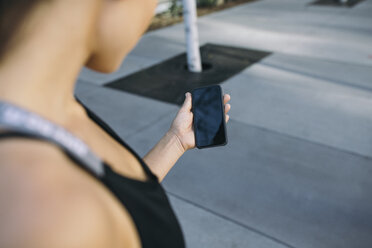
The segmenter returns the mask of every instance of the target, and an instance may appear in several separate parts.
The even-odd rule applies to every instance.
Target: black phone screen
[[[222,91],[220,85],[214,85],[193,90],[192,95],[192,107],[194,118],[193,123],[195,136],[196,146],[199,148],[203,148],[222,145],[225,145],[227,142],[224,111],[222,99]]]

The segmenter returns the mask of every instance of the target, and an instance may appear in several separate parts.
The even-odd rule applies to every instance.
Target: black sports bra
[[[62,128],[45,120],[37,122],[42,118],[26,110],[22,109],[10,104],[5,104],[22,111],[26,114],[32,115],[37,119],[32,121],[24,120],[22,126],[4,122],[5,113],[0,101],[0,125],[5,124],[10,131],[0,133],[0,138],[19,137],[24,137],[48,140],[57,145],[77,164],[92,174],[106,186],[120,201],[132,217],[138,231],[140,238],[143,247],[181,248],[185,246],[183,235],[178,221],[172,209],[167,196],[163,188],[159,183],[157,178],[151,171],[141,158],[101,119],[76,98],[77,101],[83,106],[91,120],[93,121],[127,149],[137,158],[147,175],[148,181],[142,181],[126,177],[114,172],[108,164],[104,161],[100,161],[89,149],[79,142],[83,142]],[[17,114],[8,114],[9,120],[17,121]],[[48,128],[47,123],[53,126]],[[51,128],[55,127],[57,131]]]

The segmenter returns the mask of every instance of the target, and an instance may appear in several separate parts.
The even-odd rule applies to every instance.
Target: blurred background
[[[181,1],[160,0],[151,26],[114,74],[101,74],[85,68],[81,71],[76,89],[77,96],[116,130],[120,136],[141,155],[145,154],[168,129],[179,107],[179,102],[171,98],[199,85],[218,84],[232,97],[227,146],[186,152],[165,179],[163,184],[182,225],[188,247],[201,247],[226,248],[230,247],[329,248],[372,248],[372,0],[342,2],[331,0],[236,0],[198,0],[198,19],[197,24],[202,62],[209,65],[200,73],[190,73],[185,66],[187,48],[183,18],[183,5]]]

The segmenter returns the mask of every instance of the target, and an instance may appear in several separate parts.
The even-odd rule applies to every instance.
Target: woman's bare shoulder
[[[22,140],[11,142],[0,142],[0,207],[1,211],[0,234],[0,247],[119,247],[136,247],[139,243],[136,231],[129,215],[121,205],[116,203],[108,191],[95,179],[75,165],[57,148],[44,142]]]

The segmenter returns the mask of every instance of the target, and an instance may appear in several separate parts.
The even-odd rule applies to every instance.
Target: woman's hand
[[[195,148],[195,139],[193,127],[193,113],[191,112],[192,104],[191,93],[187,92],[186,94],[186,98],[181,108],[173,121],[169,132],[176,136],[180,144],[181,150],[182,148],[184,153],[187,150]],[[227,124],[229,119],[229,115],[227,114],[231,108],[230,104],[227,103],[230,101],[230,95],[225,94],[223,98],[225,113],[225,119]]]

